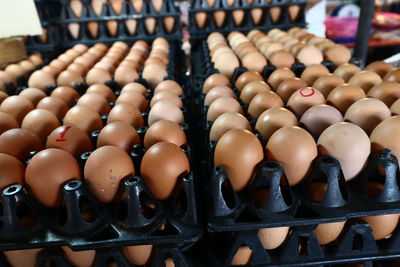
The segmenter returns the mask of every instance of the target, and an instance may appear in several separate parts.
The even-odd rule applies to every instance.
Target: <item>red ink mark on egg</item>
[[[315,90],[312,88],[304,88],[300,90],[300,95],[304,97],[309,97],[315,94]],[[309,90],[312,92],[308,93],[304,93],[304,90]]]
[[[67,126],[62,130],[64,131],[60,132],[60,138],[55,140],[57,141],[55,142],[59,142],[66,141],[66,139],[64,137],[66,133],[72,126]]]

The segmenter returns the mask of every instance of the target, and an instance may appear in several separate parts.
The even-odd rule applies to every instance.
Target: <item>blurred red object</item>
[[[400,15],[396,13],[384,12],[379,12],[375,14],[372,24],[374,28],[379,30],[388,31],[394,30],[400,28]]]
[[[326,18],[325,22],[326,28],[326,33],[327,37],[337,42],[342,43],[353,42],[356,36],[358,24],[358,17],[342,17],[333,16]]]

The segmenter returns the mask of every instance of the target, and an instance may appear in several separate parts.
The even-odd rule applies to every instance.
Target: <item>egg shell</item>
[[[248,121],[242,114],[233,112],[226,112],[218,117],[213,123],[210,130],[210,134],[209,139],[213,141],[218,141],[224,133],[225,133],[232,129],[243,129],[251,131],[251,127]]]
[[[24,184],[25,169],[21,162],[16,158],[10,155],[4,153],[0,153],[0,174],[1,178],[0,183],[0,191],[2,192],[4,188],[10,185],[17,184]]]
[[[35,88],[26,88],[19,93],[19,96],[22,96],[28,99],[33,105],[34,106],[36,106],[41,99],[45,97],[46,97],[46,95],[42,90]]]
[[[372,230],[372,234],[375,240],[379,240],[390,236],[396,227],[398,223],[399,218],[399,214],[383,214],[385,215],[372,216],[362,217],[361,219],[367,222]]]
[[[49,111],[52,113],[60,120],[63,118],[69,109],[69,108],[61,99],[54,97],[46,97],[42,99],[41,99],[39,103],[37,105],[37,109],[44,109]]]
[[[288,68],[279,68],[272,72],[268,79],[268,84],[274,89],[278,88],[278,87],[283,80],[291,78],[295,78],[295,74]]]
[[[394,102],[390,108],[391,113],[394,115],[399,115],[400,113],[400,101],[398,100],[395,102]]]
[[[221,97],[217,99],[209,106],[207,113],[207,121],[214,121],[222,114],[226,112],[236,112],[242,114],[243,114],[243,111],[241,106],[237,100],[230,97]]]
[[[49,67],[50,66],[54,68],[58,69],[58,71],[59,73],[65,69],[67,66],[69,64],[63,61],[58,59],[55,59],[53,60],[49,63]]]
[[[263,81],[261,81],[255,80],[257,81],[252,81],[246,84],[243,88],[240,95],[240,99],[246,104],[249,104],[254,96],[259,93],[262,92],[266,92],[271,90],[271,89],[268,84]]]
[[[327,103],[330,105],[334,106],[336,108],[343,114],[347,111],[348,107],[360,99],[367,97],[363,89],[357,86],[356,86],[349,84],[344,84],[342,85],[337,87],[332,90],[329,94],[327,98]]]
[[[35,70],[35,65],[31,62],[28,60],[23,60],[19,62],[19,65],[27,72]]]
[[[140,170],[141,170],[141,174],[145,183],[157,199],[163,200],[171,198],[177,183],[186,174],[190,171],[190,166],[189,161],[185,153],[177,145],[167,142],[160,142],[151,146],[145,153],[142,160]],[[153,168],[156,164],[157,168]]]
[[[264,153],[261,144],[255,135],[250,131],[243,129],[231,129],[222,135],[217,143],[214,154],[214,166],[220,165],[224,168],[232,185],[232,186],[235,191],[240,191],[247,187],[253,177],[255,169],[258,163],[262,161],[264,157]]]
[[[359,126],[369,135],[378,124],[391,116],[391,112],[387,106],[383,102],[378,99],[370,98],[363,98],[352,104],[347,110],[344,116],[345,120],[353,123]]]
[[[144,120],[142,115],[139,109],[133,105],[126,103],[122,103],[115,105],[110,112],[107,119],[107,124],[116,121],[121,121],[129,124],[135,128],[139,128],[144,126]]]
[[[26,78],[28,77],[27,73],[20,65],[16,64],[10,64],[3,70],[6,72],[14,76],[19,77],[17,76],[22,76]]]
[[[325,60],[330,61],[336,66],[339,66],[343,64],[348,63],[351,58],[351,54],[350,50],[346,47],[342,45],[338,44],[335,45],[330,47],[325,50],[324,51],[324,56]]]
[[[28,130],[19,128],[14,128],[16,129],[11,129],[6,131],[0,135],[0,153],[3,153],[11,155],[17,158],[24,163],[28,159],[30,151],[39,151],[43,149],[43,144],[40,138],[35,134]]]
[[[8,72],[7,72],[0,70],[0,81],[2,81],[4,83],[11,83],[15,86],[17,85],[16,82],[16,77],[15,75]]]
[[[81,179],[81,171],[78,163],[72,155],[65,151],[60,149],[50,148],[51,149],[46,149],[39,152],[34,156],[32,158],[27,166],[25,174],[25,180],[32,195],[42,204],[48,207],[55,207],[60,204],[62,186],[68,181],[76,179]]]
[[[382,101],[389,107],[396,101],[400,98],[400,84],[396,82],[390,82],[384,81],[380,83],[371,88],[368,92],[367,96],[370,97],[378,99]]]
[[[112,79],[110,72],[100,68],[93,68],[87,73],[86,78],[86,82],[88,85],[99,84],[103,84],[108,81],[111,81]]]
[[[117,194],[120,192],[123,179],[129,176],[135,175],[135,170],[131,159],[127,153],[119,147],[106,145],[96,149],[89,157],[86,162],[84,169],[84,175],[86,183],[89,189],[95,196],[98,200],[104,203],[110,203],[121,197]]]
[[[50,74],[46,72],[41,70],[36,70],[38,71],[33,72],[28,81],[28,86],[31,87],[40,89],[44,91],[48,86],[52,86],[56,85],[56,82],[53,76]]]
[[[56,148],[64,150],[68,152],[77,158],[84,152],[88,152],[93,150],[93,146],[91,141],[89,137],[86,132],[77,127],[69,125],[63,125],[53,130],[48,137],[46,143],[46,148]]]
[[[383,61],[376,61],[372,62],[365,67],[365,70],[368,70],[377,73],[383,79],[387,73],[393,70],[393,66],[390,64]]]
[[[74,89],[70,87],[69,87],[61,86],[63,87],[58,87],[53,90],[50,96],[59,98],[60,99],[66,103],[69,107],[71,107],[75,105],[77,100],[80,96],[78,92]]]
[[[288,67],[289,68],[295,63],[295,59],[293,55],[288,51],[283,49],[275,52],[271,55],[269,59],[270,63],[271,64],[278,68]]]
[[[400,158],[400,143],[398,138],[394,138],[400,133],[400,115],[396,115],[385,120],[380,123],[372,132],[370,136],[371,143],[372,147],[372,151],[376,152],[385,148],[390,149],[392,154],[398,159]]]
[[[251,71],[255,71],[261,73],[262,73],[263,70],[266,65],[267,67],[267,62],[263,55],[256,50],[258,49],[255,49],[255,52],[251,52],[244,55],[242,59],[241,58],[242,65]]]
[[[245,246],[241,246],[236,253],[233,258],[231,262],[231,265],[244,265],[249,264],[252,256],[253,252],[249,247]],[[274,6],[273,8],[275,8]]]
[[[75,126],[86,132],[89,136],[94,130],[99,130],[103,127],[103,123],[101,118],[99,114],[88,107],[84,106],[75,106],[68,111],[65,116],[63,122],[64,125],[70,125]]]
[[[15,119],[15,118],[8,114],[3,112],[0,112],[0,135],[4,132],[10,129],[17,128],[19,128],[19,124]]]
[[[21,123],[23,119],[26,115],[27,114],[34,109],[34,107],[32,103],[26,98],[22,96],[10,96],[2,102],[0,106],[0,111],[8,114],[17,120],[18,123]]]
[[[171,91],[162,90],[164,91],[159,91],[153,95],[153,96],[150,102],[150,108],[156,103],[162,100],[165,100],[173,103],[180,108],[183,108],[183,103],[181,99],[176,94],[169,92]]]
[[[14,267],[18,267],[35,266],[37,259],[38,253],[43,249],[41,248],[37,248],[35,249],[15,250],[9,251],[5,251],[3,252],[9,264]]]
[[[262,45],[260,51],[262,52],[267,59],[271,60],[272,55],[276,52],[279,51],[283,50],[284,48],[281,44],[277,43],[268,43],[263,47]]]
[[[121,93],[125,92],[132,91],[138,92],[145,96],[146,96],[147,92],[148,94],[146,87],[145,88],[142,84],[135,82],[134,82],[126,85],[122,88]]]
[[[7,97],[8,99],[8,95],[4,92],[0,91],[0,105]]]
[[[320,155],[326,155],[334,157],[339,161],[346,181],[348,181],[354,178],[359,174],[366,164],[371,150],[371,146],[368,135],[357,125],[347,122],[339,122],[327,128],[320,136],[318,140],[318,150]],[[351,150],[347,149],[352,146]]]
[[[353,64],[347,63],[337,67],[333,73],[334,74],[339,77],[340,77],[346,82],[348,82],[352,76],[353,76],[357,73],[361,72],[361,69],[357,66]]]
[[[149,126],[150,126],[157,121],[163,119],[172,121],[177,123],[180,124],[184,123],[184,118],[183,113],[180,108],[173,103],[165,100],[164,100],[157,102],[151,109],[149,113],[148,120],[148,122]]]
[[[130,263],[137,265],[144,265],[149,262],[153,249],[153,245],[140,245],[136,246],[130,246],[121,248],[123,254]]]
[[[76,105],[78,106],[82,106],[87,107],[101,115],[109,113],[111,109],[109,104],[105,98],[104,97],[97,94],[91,93],[87,93],[80,97]]]
[[[374,86],[382,82],[382,78],[377,74],[371,71],[367,71],[365,70],[357,73],[353,76],[351,78],[348,82],[350,84],[361,87],[365,92],[367,94],[370,89]]]
[[[332,40],[326,39],[324,40],[317,45],[317,48],[321,50],[323,52],[329,48],[334,46],[335,44]]]
[[[222,53],[215,62],[214,67],[220,72],[226,76],[226,77],[231,78],[236,68],[238,68],[240,65],[239,61],[237,57],[234,53]],[[226,62],[230,62],[227,65]]]
[[[78,74],[79,75],[83,76],[86,75],[87,71],[88,71],[88,67],[85,65],[78,63],[72,63],[67,67],[67,71],[73,72]]]
[[[305,64],[307,66],[314,64],[320,64],[323,60],[323,55],[321,51],[316,47],[312,45],[308,45],[303,48],[299,50],[299,51],[296,55],[296,60],[297,58],[298,62]]]
[[[312,87],[319,90],[324,96],[326,98],[333,89],[345,83],[345,82],[342,78],[337,76],[333,74],[326,74],[321,76],[313,83]]]
[[[21,124],[21,128],[26,129],[34,133],[44,142],[49,134],[56,128],[60,126],[60,123],[58,119],[54,114],[47,110],[43,109],[35,109],[28,113],[24,118]]]
[[[328,105],[322,104],[323,105],[314,106],[309,109],[305,112],[301,118],[300,122],[312,135],[318,136],[327,128],[335,123],[343,121],[343,116],[338,110],[333,107]]]
[[[145,148],[147,149],[156,143],[163,142],[169,142],[174,144],[180,146],[187,144],[187,140],[185,132],[182,129],[178,124],[171,121],[163,120],[159,120],[153,124],[148,128],[144,137],[143,143]]]
[[[235,86],[240,91],[249,83],[253,81],[263,81],[263,77],[257,72],[252,71],[248,71],[243,73],[236,79]]]
[[[116,70],[115,65],[117,64],[114,58],[102,58],[102,60],[96,63],[93,68],[95,69],[99,69],[103,71],[105,71],[111,74],[113,74],[115,71]],[[91,77],[95,77],[94,75]]]
[[[184,92],[182,88],[176,81],[170,80],[164,80],[157,85],[154,90],[154,93],[157,93],[161,91],[168,91],[177,95],[178,96],[180,96],[184,94]]]
[[[142,73],[142,77],[146,80],[151,87],[154,88],[160,83],[162,82],[164,78],[168,76],[168,74],[160,65],[156,64],[150,64],[145,66]]]
[[[136,70],[132,68],[125,66],[119,66],[116,70],[114,76],[114,80],[122,87],[131,82],[132,82],[140,77],[139,76]]]
[[[202,90],[203,94],[209,93],[208,92],[208,91],[217,86],[225,86],[230,87],[231,85],[229,79],[224,75],[220,73],[216,73],[209,76],[208,77],[204,82]]]
[[[384,81],[395,82],[399,83],[400,81],[400,68],[395,68],[397,69],[394,69],[389,72],[385,75],[383,79]]]
[[[120,148],[129,153],[133,148],[133,144],[140,144],[141,142],[140,138],[135,128],[128,124],[124,122],[117,121],[106,125],[100,132],[97,139],[97,147],[109,145],[116,146]]]
[[[277,108],[272,108],[263,112],[258,118],[255,127],[258,132],[267,140],[271,137],[274,132],[283,127],[288,126],[298,126],[298,121],[294,114],[288,110],[284,108],[279,107]]]
[[[289,184],[291,186],[299,184],[305,177],[311,167],[312,161],[317,157],[317,147],[314,140],[310,134],[302,128],[295,126],[290,126],[281,128],[274,132],[268,141],[266,146],[268,159],[278,161],[282,164],[286,176]]]
[[[307,87],[298,90],[291,95],[287,103],[287,107],[293,111],[293,112],[299,116],[301,116],[310,108],[317,105],[325,104],[325,98],[322,93],[318,90],[311,87]]]
[[[269,250],[277,248],[283,244],[283,243],[286,239],[289,232],[289,227],[276,227],[272,228],[263,228],[259,230],[257,235],[261,243],[264,248],[265,249]]]
[[[278,94],[284,102],[288,102],[287,101],[293,93],[299,89],[307,87],[307,83],[302,80],[298,78],[290,78],[283,80],[276,89],[276,94]]]
[[[82,75],[78,74],[78,73],[65,70],[58,75],[57,80],[57,85],[60,86],[64,86],[75,87],[77,84],[85,82],[84,81]]]
[[[232,89],[226,86],[222,85],[218,86],[216,86],[210,90],[209,90],[204,99],[204,105],[206,106],[210,106],[212,103],[213,102],[220,97],[231,97],[235,99],[236,99],[236,96]]]
[[[253,118],[257,118],[266,110],[277,107],[281,107],[285,106],[282,100],[278,95],[271,91],[267,91],[265,92],[261,92],[256,95],[251,101],[248,108],[248,112]]]
[[[336,240],[339,236],[343,230],[346,221],[341,221],[343,222],[335,222],[331,223],[319,224],[314,231],[316,236],[318,240],[321,245],[325,245],[330,243]]]
[[[324,75],[329,74],[329,71],[324,65],[320,64],[314,64],[307,66],[302,73],[300,78],[304,81],[310,86],[321,76]]]
[[[64,246],[62,247],[61,247],[64,253],[65,258],[72,264],[77,267],[91,267],[94,262],[95,257],[96,255],[96,251],[94,250],[74,251],[69,248],[70,247]]]

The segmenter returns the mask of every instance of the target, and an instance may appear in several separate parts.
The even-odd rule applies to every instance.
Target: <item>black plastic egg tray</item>
[[[256,29],[263,30],[265,31],[273,28],[288,29],[295,26],[304,28],[306,26],[305,17],[305,7],[307,4],[307,0],[294,0],[290,1],[284,0],[272,0],[270,4],[263,0],[255,0],[251,5],[245,0],[235,0],[231,6],[229,5],[227,0],[215,0],[214,7],[209,7],[207,1],[208,0],[192,0],[189,11],[189,30],[192,39],[202,39],[207,37],[209,33],[216,32],[229,33],[235,31],[247,32]],[[224,11],[226,15],[223,25],[221,27],[217,27],[213,14],[218,11]],[[245,14],[242,23],[239,25],[235,25],[232,12],[236,10],[243,10]],[[203,28],[199,28],[196,21],[196,14],[203,11],[207,16],[205,25]],[[279,19],[275,22],[272,21],[269,10],[274,7],[281,7],[281,14]],[[300,7],[299,13],[295,21],[291,20],[290,16],[288,12],[288,7],[295,5]],[[263,14],[259,23],[255,24],[252,18],[251,11],[254,9],[262,9]]]
[[[159,13],[155,9],[150,1],[143,1],[142,13],[137,13],[133,7],[132,3],[128,1],[123,2],[121,14],[117,15],[109,2],[103,4],[101,15],[97,16],[92,7],[90,0],[81,0],[83,7],[81,17],[76,17],[69,6],[69,0],[59,0],[62,6],[59,24],[61,28],[61,45],[64,47],[70,47],[76,44],[81,43],[88,45],[92,45],[98,43],[112,43],[117,41],[132,42],[138,40],[150,41],[158,37],[164,37],[170,40],[182,40],[182,31],[180,21],[180,12],[172,0],[163,0],[163,4]],[[111,36],[108,31],[106,26],[106,22],[111,20],[118,21],[118,30],[116,36]],[[156,19],[156,29],[154,34],[148,33],[145,27],[145,18],[152,18]],[[87,26],[88,22],[98,22],[99,26],[98,38],[93,38],[90,34]],[[75,40],[70,33],[68,27],[69,23],[79,23],[79,37]],[[164,27],[164,17],[174,17],[174,25],[173,32],[168,33]],[[130,19],[135,19],[137,23],[135,35],[131,35],[126,27],[125,22]]]

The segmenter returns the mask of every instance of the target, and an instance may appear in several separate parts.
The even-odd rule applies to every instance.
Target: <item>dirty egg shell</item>
[[[313,106],[306,111],[301,118],[300,123],[302,125],[312,134],[315,136],[319,136],[325,129],[334,124],[338,122],[342,122],[344,119],[341,113],[335,108],[329,105],[323,104],[321,105]]]
[[[128,124],[124,122],[117,121],[108,124],[101,130],[98,136],[97,141],[97,147],[109,145],[116,146],[120,148],[129,153],[133,149],[133,145],[142,143],[141,142],[140,138],[135,128]]]
[[[143,141],[145,149],[147,149],[156,143],[163,142],[169,142],[174,144],[180,146],[187,144],[187,140],[185,132],[182,129],[179,124],[171,121],[165,120],[160,120],[152,124],[147,130]]]
[[[91,153],[86,162],[84,169],[84,175],[86,183],[91,192],[95,195],[98,200],[104,203],[109,203],[115,201],[118,197],[118,193],[121,188],[122,179],[135,174],[134,166],[131,159],[127,153],[119,147],[106,145],[96,149],[93,153]]]

